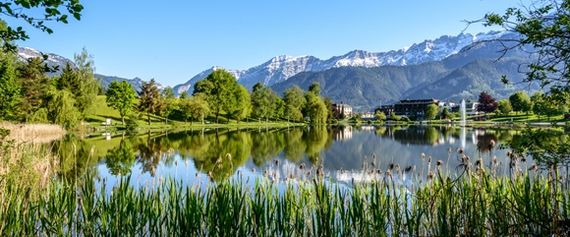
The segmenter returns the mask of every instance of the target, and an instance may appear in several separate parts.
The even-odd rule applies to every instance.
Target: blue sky
[[[132,78],[136,76],[146,79],[154,78],[162,84],[171,86],[184,82],[196,74],[212,66],[220,66],[231,69],[246,69],[260,64],[277,55],[312,55],[324,59],[356,49],[378,52],[402,48],[423,40],[436,38],[442,35],[457,35],[467,26],[461,21],[478,19],[488,12],[501,12],[512,6],[520,6],[520,0],[437,0],[423,1],[400,0],[396,1],[372,0],[363,1],[329,0],[259,0],[241,1],[203,0],[199,1],[183,0],[156,1],[140,0],[93,0],[83,2],[85,9],[81,21],[73,21],[66,25],[54,25],[55,34],[50,35],[31,28],[27,31],[32,39],[17,44],[62,55],[70,58],[84,47],[94,56],[97,73]],[[491,30],[474,24],[466,30],[473,33]]]

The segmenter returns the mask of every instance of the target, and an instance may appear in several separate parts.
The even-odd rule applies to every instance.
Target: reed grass
[[[66,133],[65,129],[58,125],[52,124],[15,124],[8,122],[4,122],[0,121],[0,129],[6,129],[10,131],[9,136],[6,138],[16,142],[16,144],[26,143],[39,144],[44,144],[58,140],[62,138]]]
[[[560,177],[548,177],[524,174],[513,177],[494,177],[484,173],[476,174],[472,173],[458,178],[438,176],[424,185],[408,190],[387,177],[374,183],[343,186],[321,180],[303,184],[291,182],[284,186],[261,180],[252,185],[243,181],[229,181],[211,185],[204,189],[186,186],[179,181],[167,180],[154,187],[135,188],[129,184],[129,178],[122,179],[108,194],[105,182],[99,183],[89,178],[79,187],[64,181],[57,181],[38,196],[31,196],[24,186],[6,185],[0,193],[0,236],[49,236],[54,235],[93,236],[153,236],[157,235],[178,236],[513,236],[561,236],[569,234],[570,224],[570,192],[559,182]]]

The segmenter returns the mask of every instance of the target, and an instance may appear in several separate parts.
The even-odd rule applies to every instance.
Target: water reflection
[[[223,180],[233,176],[239,171],[260,175],[264,175],[273,172],[272,176],[284,178],[294,176],[309,177],[319,172],[341,179],[349,179],[347,174],[358,173],[364,178],[362,171],[376,175],[398,166],[403,170],[412,170],[423,171],[426,176],[429,169],[427,159],[433,167],[437,160],[441,160],[441,165],[452,171],[463,163],[453,152],[459,149],[474,160],[484,160],[485,164],[492,164],[493,159],[497,163],[508,164],[507,150],[501,149],[510,144],[522,132],[508,129],[481,129],[450,127],[412,126],[317,127],[245,129],[208,129],[169,133],[151,133],[135,137],[116,135],[110,140],[100,138],[83,140],[70,136],[54,144],[54,151],[58,152],[61,158],[61,177],[71,177],[92,171],[103,175],[120,176],[129,175],[154,177],[166,175],[203,176],[215,181]]]

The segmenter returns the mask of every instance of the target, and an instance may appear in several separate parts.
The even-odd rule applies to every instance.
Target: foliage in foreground
[[[531,236],[568,235],[570,198],[567,186],[559,182],[560,178],[548,179],[541,176],[527,175],[497,178],[484,174],[465,175],[455,180],[436,175],[434,179],[410,192],[388,174],[383,179],[373,184],[356,185],[352,188],[316,181],[312,184],[289,183],[285,188],[270,183],[260,182],[253,185],[240,182],[224,182],[204,189],[188,186],[170,180],[151,188],[136,189],[129,185],[130,179],[124,179],[109,192],[103,181],[101,186],[87,180],[80,188],[65,182],[57,182],[38,196],[31,198],[26,189],[7,186],[0,194],[0,234],[4,236],[23,235],[126,235],[219,236],[374,236],[398,235],[421,236],[503,236],[512,235]]]

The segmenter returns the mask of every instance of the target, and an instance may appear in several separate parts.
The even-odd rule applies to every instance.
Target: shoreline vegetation
[[[570,195],[567,179],[553,170],[548,170],[548,177],[537,175],[527,171],[518,172],[510,177],[496,177],[486,170],[467,170],[459,177],[448,177],[438,172],[423,184],[414,186],[410,191],[396,181],[401,175],[398,170],[387,171],[379,181],[366,184],[354,184],[350,187],[332,184],[319,177],[308,183],[289,182],[279,185],[266,180],[222,182],[202,189],[199,185],[187,186],[176,180],[168,179],[152,186],[138,189],[131,186],[129,177],[121,179],[115,187],[108,189],[104,180],[98,182],[87,176],[80,186],[64,181],[54,183],[37,195],[29,195],[26,187],[5,186],[0,194],[3,203],[0,207],[0,233],[7,236],[22,235],[138,235],[205,236],[264,236],[268,235],[289,236],[401,236],[528,236],[563,236],[570,233]]]

